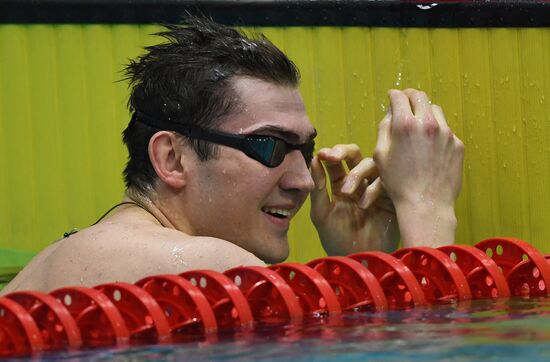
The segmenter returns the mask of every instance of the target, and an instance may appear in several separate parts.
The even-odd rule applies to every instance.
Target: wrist
[[[444,204],[437,204],[431,201],[430,202],[402,203],[395,205],[403,247],[412,247],[423,246],[436,247],[453,244],[454,242],[457,221],[454,209],[454,205]]]

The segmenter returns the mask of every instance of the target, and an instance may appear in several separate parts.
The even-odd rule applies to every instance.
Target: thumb
[[[390,147],[391,139],[391,123],[392,117],[390,112],[388,112],[383,119],[379,124],[378,129],[378,138],[375,153],[380,155],[385,154],[389,151]]]
[[[313,158],[311,165],[311,171],[312,177],[315,183],[315,187],[311,194],[311,208],[310,215],[313,222],[315,224],[322,221],[328,212],[331,205],[329,195],[326,186],[326,177],[324,168],[317,156]]]

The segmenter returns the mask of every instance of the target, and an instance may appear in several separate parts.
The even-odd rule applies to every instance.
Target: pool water
[[[205,340],[175,344],[65,352],[54,352],[37,356],[35,360],[54,361],[144,361],[148,360],[171,361],[312,361],[533,361],[550,360],[550,299],[511,299],[473,301],[459,304],[448,304],[402,311],[349,313],[335,318],[324,318],[307,320],[301,323],[281,325],[259,325],[251,332],[238,332],[224,336],[218,335],[210,340]]]

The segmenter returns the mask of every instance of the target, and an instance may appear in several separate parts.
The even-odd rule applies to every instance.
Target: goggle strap
[[[197,126],[188,126],[177,123],[167,122],[161,119],[154,118],[136,110],[132,116],[132,120],[138,121],[151,127],[170,131],[174,131],[191,138],[207,141],[239,149],[250,157],[269,167],[274,167],[266,164],[260,154],[259,154],[251,147],[247,141],[239,136],[219,133],[214,130],[204,130]]]

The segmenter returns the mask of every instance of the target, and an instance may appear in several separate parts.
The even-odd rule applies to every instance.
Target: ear
[[[184,156],[182,152],[182,144],[175,133],[167,131],[161,131],[154,134],[149,141],[148,148],[149,157],[152,165],[158,177],[171,188],[179,189],[185,186],[186,181],[185,177]]]

